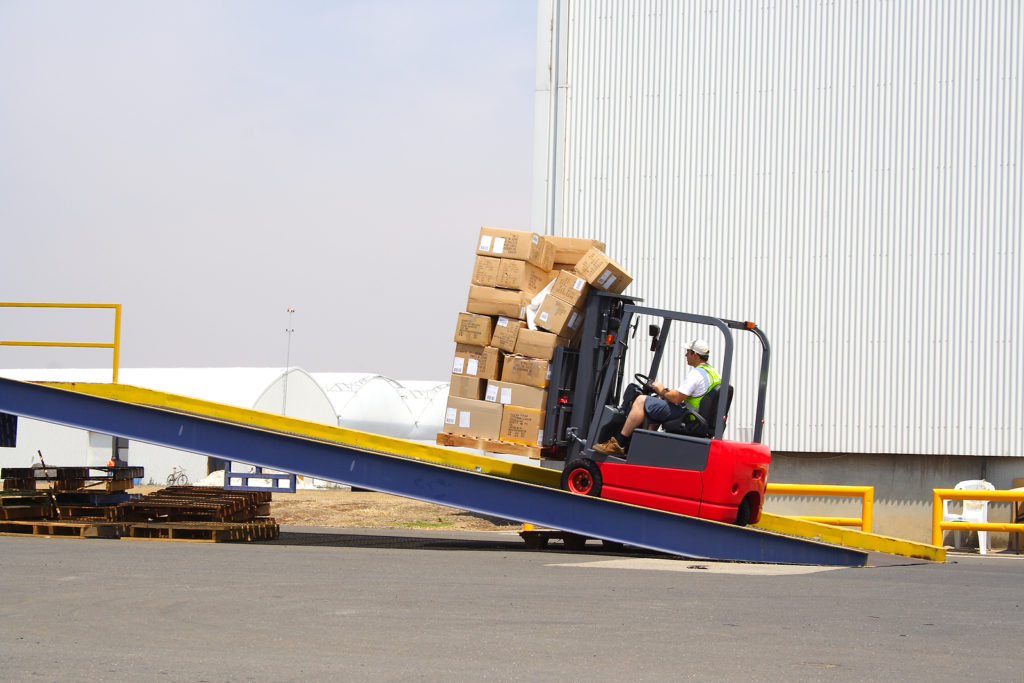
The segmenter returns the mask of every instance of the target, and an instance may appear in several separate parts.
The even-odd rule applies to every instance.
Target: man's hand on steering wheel
[[[649,377],[641,373],[634,373],[634,379],[638,386],[639,385],[643,394],[650,395],[655,393],[654,389],[651,385]]]

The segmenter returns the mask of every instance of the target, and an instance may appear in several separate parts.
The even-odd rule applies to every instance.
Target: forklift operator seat
[[[693,412],[687,411],[679,418],[669,421],[662,425],[664,431],[675,434],[694,436],[701,438],[713,438],[715,434],[715,417],[721,384],[714,387],[702,398],[699,410],[697,413],[698,419],[694,420],[687,419]],[[725,416],[728,416],[734,392],[734,388],[730,385],[727,393],[725,411]]]

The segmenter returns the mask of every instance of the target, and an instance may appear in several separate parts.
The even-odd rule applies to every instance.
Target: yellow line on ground
[[[762,512],[760,521],[754,527],[783,534],[807,538],[854,548],[923,559],[939,562],[944,562],[946,558],[946,548],[841,527]]]
[[[405,440],[248,409],[122,384],[67,382],[39,382],[45,386],[130,403],[178,411],[267,430],[286,433],[407,458],[411,458],[541,485],[558,488],[560,481],[560,472],[543,468]]]

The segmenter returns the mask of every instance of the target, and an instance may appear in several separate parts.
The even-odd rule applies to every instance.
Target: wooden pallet
[[[137,540],[181,541],[194,542],[219,542],[273,540],[279,538],[279,526],[272,518],[239,523],[221,522],[136,522],[127,525],[127,532],[122,538]]]
[[[465,436],[445,433],[441,432],[436,435],[436,445],[461,447],[478,449],[490,453],[514,455],[540,460],[542,451],[540,447]]]
[[[267,491],[227,491],[218,487],[169,487],[117,506],[118,519],[131,522],[148,522],[153,521],[168,522],[183,521],[196,522],[237,522],[251,520],[269,513],[271,493]]]
[[[9,535],[55,536],[77,538],[119,538],[122,534],[123,524],[96,521],[84,522],[77,522],[42,520],[31,521],[0,521],[0,534]]]
[[[53,506],[48,503],[41,505],[25,505],[21,506],[11,505],[6,505],[0,508],[0,521],[22,520],[26,520],[30,519],[34,520],[50,518],[53,516]]]

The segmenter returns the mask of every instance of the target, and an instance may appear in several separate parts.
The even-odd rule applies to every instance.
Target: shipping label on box
[[[481,400],[484,398],[487,380],[477,377],[459,374],[452,374],[450,380],[449,397],[457,397]]]
[[[550,295],[545,298],[537,312],[535,319],[536,325],[561,337],[572,338],[581,330],[583,316],[581,312],[558,298]]]
[[[506,405],[503,409],[499,437],[501,441],[531,445],[541,445],[543,440],[543,431],[545,414],[543,410],[513,405]]]
[[[532,232],[486,227],[482,227],[480,233],[476,255],[505,258],[526,261],[545,270],[550,270],[554,262],[555,248],[546,238]]]
[[[449,397],[446,407],[444,422],[442,429],[444,433],[494,440],[500,439],[501,418],[503,406],[497,403],[457,397]]]
[[[525,292],[503,289],[471,285],[466,308],[468,312],[487,315],[502,316],[519,319],[525,319],[526,309],[530,302],[531,296]]]
[[[462,344],[457,344],[453,366],[452,374],[465,375],[482,379],[499,379],[501,371],[502,355],[498,349],[489,346],[485,347]]]
[[[553,360],[555,348],[559,346],[569,346],[569,340],[553,333],[525,328],[520,330],[514,350],[515,354],[548,360]]]
[[[591,285],[597,289],[612,293],[622,293],[632,281],[632,277],[626,273],[622,267],[608,256],[596,248],[591,248],[576,265],[575,271]]]
[[[494,319],[486,315],[470,313],[459,313],[454,339],[455,343],[460,343],[479,346],[488,346],[493,335]]]
[[[515,405],[538,409],[546,409],[548,389],[502,381],[491,380],[485,383],[484,400],[500,403],[504,405]]]
[[[547,388],[550,380],[550,372],[549,361],[542,359],[533,358],[511,354],[505,354],[503,363],[501,381],[543,388]]]
[[[605,243],[594,239],[554,236],[544,236],[555,248],[554,258],[556,263],[574,265],[592,248],[596,248],[603,252],[605,248]]]
[[[471,279],[471,284],[488,287],[493,287],[497,286],[497,281],[501,259],[495,257],[477,256],[474,263],[474,267]]]
[[[556,279],[550,293],[554,296],[575,308],[582,309],[584,305],[587,293],[590,291],[590,286],[585,279],[573,272],[563,270],[558,272]]]
[[[496,287],[519,290],[533,295],[542,290],[555,277],[551,271],[544,270],[525,261],[519,261],[511,259],[501,259],[498,273]]]
[[[497,348],[510,353],[514,352],[515,348],[515,344],[520,330],[525,324],[523,321],[500,316],[495,325],[490,345]]]

